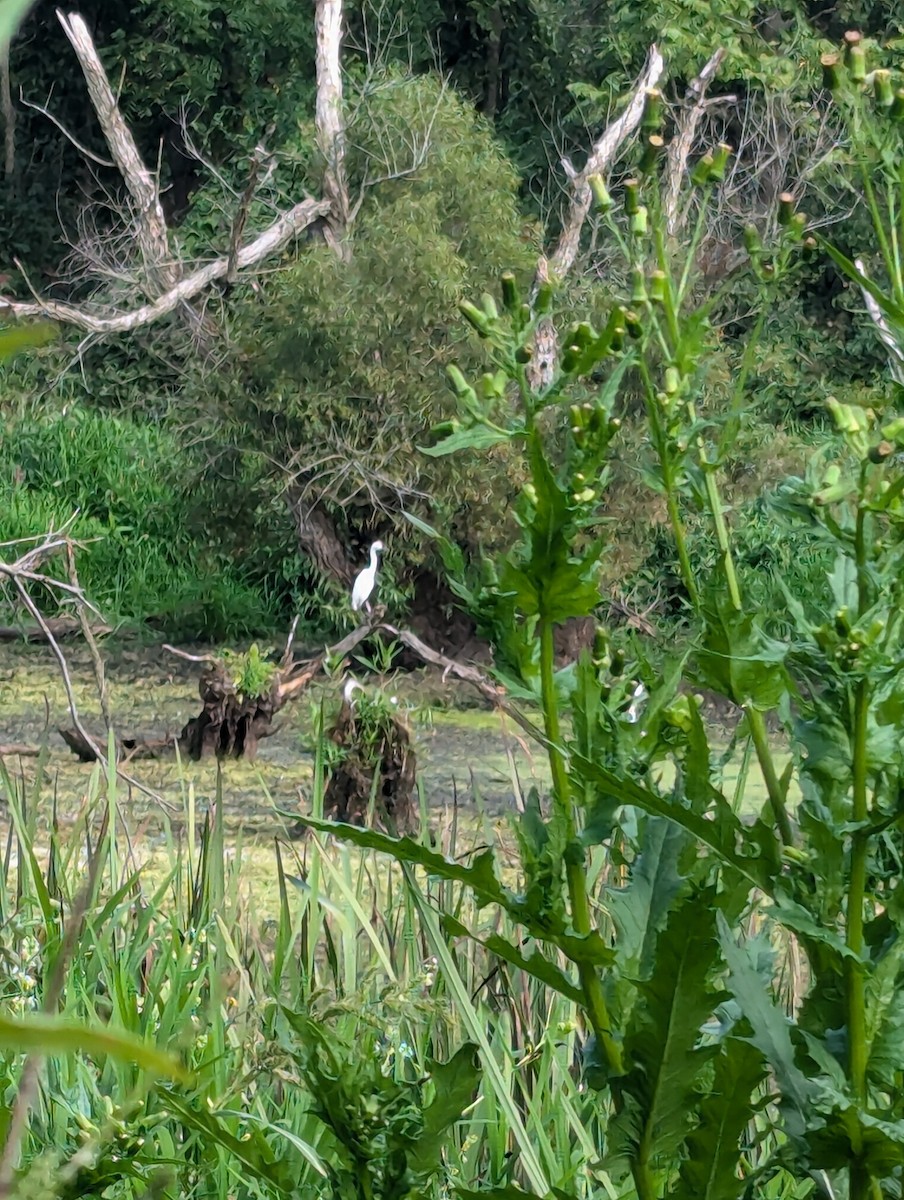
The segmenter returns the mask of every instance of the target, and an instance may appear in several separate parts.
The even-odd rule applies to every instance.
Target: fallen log
[[[78,618],[70,617],[46,618],[46,628],[35,625],[0,626],[0,642],[8,642],[25,641],[29,643],[40,643],[49,641],[48,634],[58,641],[82,635],[82,625]],[[91,633],[96,636],[112,633],[112,627],[102,622],[90,626]]]
[[[41,751],[38,747],[22,744],[0,744],[0,758],[9,757],[37,757]]]

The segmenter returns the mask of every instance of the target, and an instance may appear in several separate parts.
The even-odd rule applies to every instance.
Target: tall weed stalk
[[[790,194],[781,197],[772,231],[749,228],[745,240],[761,303],[728,404],[715,412],[706,377],[722,296],[703,291],[696,267],[707,207],[732,151],[719,145],[693,166],[686,195],[692,233],[685,253],[669,237],[660,203],[658,95],[649,96],[636,173],[612,197],[601,179],[591,180],[599,218],[623,264],[624,291],[599,329],[584,321],[558,333],[561,351],[553,378],[534,387],[531,361],[548,335],[555,293],[545,284],[525,298],[512,275],[502,278],[501,305],[489,295],[461,310],[486,347],[491,369],[476,383],[449,369],[460,415],[438,429],[428,454],[486,453],[501,442],[521,452],[525,484],[516,506],[517,536],[498,558],[467,561],[457,546],[433,529],[453,589],[493,648],[496,675],[512,699],[538,709],[553,782],[548,805],[533,793],[517,823],[521,877],[513,889],[490,848],[465,865],[406,840],[335,826],[332,832],[471,890],[480,908],[504,912],[519,931],[514,939],[467,927],[447,909],[446,930],[483,941],[498,957],[578,1006],[585,1025],[582,1078],[596,1099],[583,1115],[598,1159],[617,1186],[640,1198],[844,1194],[854,1200],[899,1194],[904,1160],[901,903],[902,577],[903,422],[899,381],[867,409],[825,398],[840,435],[810,462],[805,478],[785,479],[775,499],[776,518],[832,552],[831,609],[787,593],[791,636],[777,641],[745,598],[735,565],[733,530],[721,478],[749,403],[757,340],[772,298],[789,282],[798,255],[819,252]],[[573,666],[557,666],[556,628],[599,609],[598,569],[606,547],[604,493],[631,389],[641,394],[651,460],[644,475],[662,498],[693,635],[690,649],[654,668],[640,648],[616,649],[605,626]],[[829,86],[849,112],[850,151],[874,230],[878,276],[823,242],[834,262],[862,288],[900,380],[904,349],[902,90],[888,71],[867,72],[861,40],[849,34],[843,55],[823,60]],[[738,738],[759,765],[767,796],[763,811],[741,820],[746,800],[726,788],[722,755],[693,691],[698,687],[729,700],[742,717]],[[805,954],[804,984],[788,1016],[779,993],[778,948],[790,945]],[[704,512],[720,551],[714,570],[698,567],[687,514]],[[523,1155],[521,1175],[541,1195],[535,1163]],[[779,742],[791,748],[788,767],[776,765]]]

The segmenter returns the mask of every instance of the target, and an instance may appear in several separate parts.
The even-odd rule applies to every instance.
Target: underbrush
[[[457,885],[428,878],[375,855],[324,844],[315,833],[304,845],[280,837],[271,851],[225,844],[221,802],[197,812],[190,789],[178,821],[155,846],[133,839],[117,784],[94,772],[80,817],[67,829],[50,828],[53,800],[36,785],[2,775],[12,820],[0,864],[0,954],[6,965],[1,999],[8,1018],[28,1017],[51,1003],[65,1020],[167,1050],[189,1078],[167,1079],[89,1045],[45,1060],[22,1144],[17,1197],[121,1200],[141,1196],[233,1200],[275,1196],[387,1197],[449,1195],[449,1187],[505,1186],[518,1179],[544,1195],[554,1183],[579,1195],[615,1194],[604,1170],[590,1161],[594,1102],[578,1083],[579,1024],[574,1002],[548,994],[541,982],[495,958],[491,940],[512,934],[505,919],[486,921]],[[23,1057],[11,1051],[8,1028],[0,1056],[0,1088],[9,1107],[23,1088]],[[251,855],[270,858],[271,889],[248,889],[241,868]],[[445,856],[466,861],[474,851],[460,840],[454,814],[438,835]],[[461,938],[443,913],[485,934],[487,946]],[[58,1006],[51,996],[54,965],[66,954]],[[66,927],[84,920],[68,952]]]
[[[87,594],[113,621],[152,625],[174,638],[239,638],[269,629],[274,624],[266,595],[246,577],[239,562],[218,550],[205,530],[198,527],[191,488],[191,465],[175,438],[157,425],[137,423],[125,417],[77,409],[45,419],[19,419],[0,438],[0,542],[37,536],[74,518],[71,533],[85,545],[79,560],[80,578]]]

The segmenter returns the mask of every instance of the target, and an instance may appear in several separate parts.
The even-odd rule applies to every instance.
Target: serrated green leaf
[[[657,937],[666,925],[669,911],[687,881],[678,872],[679,856],[691,841],[686,831],[674,823],[659,817],[651,817],[645,822],[639,856],[633,868],[629,885],[625,889],[611,890],[606,897],[606,904],[618,932],[619,957],[623,972],[633,978],[647,979],[651,973]]]
[[[626,1061],[632,1065],[619,1084],[622,1095],[634,1098],[635,1106],[627,1141],[634,1142],[630,1152],[640,1163],[668,1168],[688,1133],[690,1115],[695,1109],[696,1078],[704,1063],[716,1050],[699,1046],[700,1029],[721,999],[710,985],[710,976],[719,958],[713,911],[715,892],[711,889],[691,894],[670,916],[668,923],[657,942],[654,967],[650,980],[638,986],[641,994],[633,1008],[626,1043]]]
[[[796,1063],[787,1017],[768,993],[766,983],[754,967],[746,950],[738,945],[723,915],[717,913],[718,936],[729,970],[729,987],[752,1029],[752,1042],[763,1055],[773,1070],[782,1095],[786,1129],[791,1136],[801,1137],[806,1126],[808,1109],[813,1096],[812,1086]]]
[[[200,1133],[214,1145],[219,1145],[254,1178],[283,1194],[289,1194],[293,1190],[285,1176],[282,1164],[274,1160],[273,1152],[261,1131],[257,1130],[250,1131],[247,1138],[238,1139],[226,1128],[223,1121],[211,1110],[189,1104],[170,1089],[161,1089],[160,1093],[167,1107],[173,1111],[186,1126]]]
[[[430,1062],[428,1067],[435,1089],[434,1099],[423,1111],[423,1131],[412,1149],[410,1157],[411,1166],[417,1171],[424,1172],[431,1170],[439,1163],[443,1144],[442,1137],[448,1128],[461,1117],[463,1111],[474,1098],[480,1079],[480,1069],[477,1045],[467,1042],[446,1063]]]
[[[678,1185],[670,1195],[675,1200],[736,1200],[744,1194],[748,1184],[738,1171],[742,1142],[757,1106],[752,1099],[766,1074],[762,1055],[754,1046],[743,1040],[729,1038],[723,1044],[715,1061],[712,1084],[697,1108],[699,1123],[687,1138],[687,1154],[681,1166]]]
[[[585,1003],[583,993],[575,982],[560,968],[544,956],[538,947],[529,953],[497,934],[482,936],[473,932],[458,920],[446,914],[442,918],[443,926],[454,936],[465,937],[483,946],[486,950],[544,983],[558,993],[579,1004]]]
[[[601,790],[603,803],[608,806],[612,798],[622,805],[631,805],[653,815],[663,817],[684,829],[702,844],[708,847],[727,865],[732,867],[755,886],[770,894],[771,888],[767,873],[756,860],[746,859],[737,853],[734,844],[734,834],[740,834],[740,824],[729,811],[725,820],[711,821],[688,809],[664,799],[628,778],[621,778],[610,771],[576,754],[572,759],[573,768],[579,777]]]
[[[430,874],[440,878],[458,881],[470,887],[480,906],[495,902],[507,908],[511,903],[511,897],[502,887],[495,874],[493,851],[488,850],[475,857],[470,867],[448,859],[407,837],[397,838],[361,827],[294,814],[284,814],[311,828],[365,849],[374,849],[387,854],[399,861],[421,866]]]
[[[462,587],[460,580],[464,574],[465,566],[464,558],[461,548],[452,542],[433,527],[413,514],[403,511],[401,515],[415,528],[436,542],[443,564],[450,575],[457,577],[458,587]],[[472,595],[466,589],[463,596],[459,591],[463,598],[470,600]]]

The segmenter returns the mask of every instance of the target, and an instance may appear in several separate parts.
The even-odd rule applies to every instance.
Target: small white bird
[[[384,549],[382,542],[378,540],[371,545],[369,565],[358,574],[354,582],[352,593],[351,606],[353,611],[359,611],[363,606],[370,613],[369,599],[375,587],[378,565],[378,556]]]

